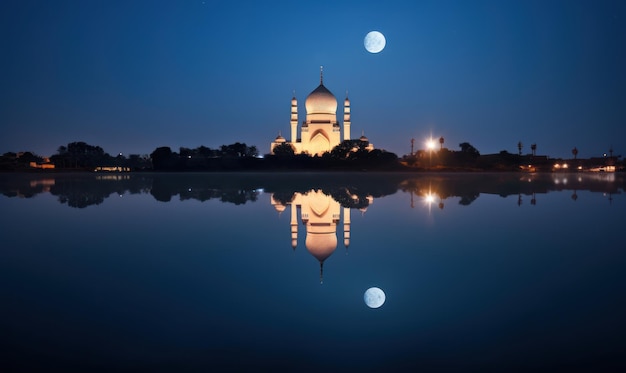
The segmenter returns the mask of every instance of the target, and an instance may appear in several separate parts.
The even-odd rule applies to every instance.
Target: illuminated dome
[[[318,261],[322,262],[330,256],[335,250],[337,246],[337,236],[333,233],[322,234],[308,233],[305,241],[305,245],[307,249]]]
[[[286,141],[286,139],[282,136],[280,134],[276,137],[275,142],[278,143],[285,143]]]
[[[321,83],[318,87],[307,96],[305,103],[307,114],[329,114],[336,115],[337,105],[337,101],[334,95]]]

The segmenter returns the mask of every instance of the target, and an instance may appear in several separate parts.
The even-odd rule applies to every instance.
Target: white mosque
[[[290,142],[279,134],[270,146],[270,153],[274,155],[274,147],[286,143],[291,145],[294,150],[295,154],[306,153],[313,155],[319,155],[330,151],[342,141],[341,133],[342,129],[337,119],[337,99],[323,84],[323,69],[320,67],[320,85],[308,95],[305,102],[306,114],[306,120],[301,123],[300,136],[297,136],[298,130],[298,104],[295,94],[291,101]],[[351,140],[350,133],[351,124],[350,113],[350,101],[346,95],[344,102],[343,129],[343,140]],[[359,140],[368,142],[368,150],[375,149],[363,134]]]

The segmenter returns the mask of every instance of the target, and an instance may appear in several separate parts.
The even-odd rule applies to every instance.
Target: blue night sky
[[[62,1],[5,0],[0,3],[0,71],[0,152],[30,150],[42,155],[53,155],[58,147],[76,140],[103,147],[106,152],[148,154],[158,146],[215,147],[240,141],[257,147],[265,154],[278,132],[289,135],[290,100],[295,89],[302,122],[305,98],[319,84],[319,66],[324,65],[324,84],[339,100],[338,115],[347,89],[352,105],[352,136],[359,137],[362,130],[375,146],[403,155],[410,151],[410,139],[415,137],[417,149],[429,135],[445,137],[445,146],[457,151],[459,142],[471,142],[483,155],[506,150],[516,154],[518,141],[523,141],[525,154],[535,142],[538,154],[569,158],[575,145],[581,157],[601,156],[612,145],[616,154],[626,155],[626,1],[618,0],[380,1],[102,1],[90,0]],[[387,37],[387,46],[380,54],[370,54],[363,48],[363,37],[371,30],[379,30]]]

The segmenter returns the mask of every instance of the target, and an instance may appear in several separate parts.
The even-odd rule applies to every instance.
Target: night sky
[[[290,102],[294,90],[299,101],[300,123],[304,118],[304,99],[319,83],[319,68],[324,65],[324,85],[338,97],[340,115],[347,90],[352,104],[352,138],[364,133],[375,146],[403,155],[409,153],[411,137],[420,149],[428,136],[445,137],[445,146],[457,151],[459,142],[471,142],[483,155],[504,150],[517,154],[517,141],[523,141],[525,154],[535,142],[538,154],[569,158],[575,145],[581,157],[600,156],[612,146],[616,154],[626,155],[626,1],[577,0],[411,1],[187,1],[5,0],[0,2],[0,152],[29,150],[45,156],[54,154],[58,147],[76,140],[103,147],[106,152],[148,154],[159,146],[194,148],[203,145],[214,148],[239,141],[256,146],[265,154],[279,131],[289,136]],[[385,49],[376,55],[365,51],[362,38],[371,30],[381,31],[388,41]]]

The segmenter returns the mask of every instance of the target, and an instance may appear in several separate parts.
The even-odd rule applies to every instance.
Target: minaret
[[[291,245],[294,250],[296,249],[297,245],[297,236],[298,232],[297,221],[297,214],[296,205],[295,203],[291,203],[291,218],[290,222],[291,228]]]
[[[350,101],[348,97],[348,93],[346,90],[346,98],[344,102],[344,118],[343,122],[344,132],[344,140],[350,140],[350,127],[351,123],[350,114]]]
[[[344,245],[346,248],[346,250],[349,246],[350,242],[350,208],[345,208],[344,206],[343,211],[343,216],[344,224],[343,228],[344,234]]]
[[[296,143],[297,139],[297,133],[298,115],[297,100],[295,96],[295,90],[291,102],[291,136],[290,140],[292,143]]]

